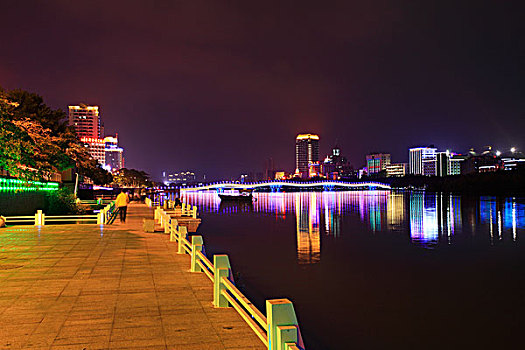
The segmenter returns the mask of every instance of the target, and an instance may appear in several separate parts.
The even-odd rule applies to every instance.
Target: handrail
[[[250,327],[264,344],[268,347],[268,338],[266,332],[260,328],[258,324],[254,321],[249,316],[241,307],[232,296],[223,290],[221,293],[236,310],[243,319],[247,322]]]
[[[176,242],[179,248],[178,253],[182,254],[187,253],[191,255],[191,272],[203,272],[214,284],[214,306],[219,307],[225,307],[232,306],[246,322],[264,344],[271,350],[305,350],[292,303],[286,299],[266,300],[267,316],[258,310],[253,303],[234,285],[228,255],[214,255],[213,263],[208,259],[203,251],[203,243],[202,236],[192,236],[192,243],[186,238],[183,230],[173,222],[174,218],[164,209],[158,206],[155,210],[155,218],[170,236],[170,242]],[[188,207],[195,212],[197,207],[183,204],[182,212]]]
[[[203,251],[197,251],[196,253],[197,255],[204,263],[209,269],[213,271],[214,269],[214,267],[210,260],[201,252]]]
[[[109,224],[112,217],[117,209],[115,205],[115,201],[112,201],[99,211],[98,214],[76,215],[47,215],[42,212],[42,210],[37,210],[34,216],[9,216],[5,217],[6,223],[19,223],[26,224],[33,221],[35,226],[44,226],[46,221],[55,222],[59,221],[60,222],[74,221],[83,223],[87,221],[96,221],[97,224]]]
[[[234,297],[249,311],[251,316],[255,318],[259,324],[265,330],[267,326],[267,319],[251,302],[248,298],[243,295],[231,281],[223,277],[221,282],[225,284],[225,285],[232,295]]]
[[[212,282],[214,281],[214,277],[213,270],[209,271],[211,270],[207,269],[202,260],[197,260],[197,264],[202,268],[202,270],[206,275]]]

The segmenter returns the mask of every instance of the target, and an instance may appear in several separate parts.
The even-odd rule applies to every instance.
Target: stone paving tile
[[[0,345],[0,349],[179,349],[183,350],[260,349],[266,348],[233,309],[215,309],[212,305],[213,288],[211,283],[204,274],[189,272],[189,256],[177,254],[175,245],[163,234],[146,234],[141,232],[142,218],[152,215],[152,211],[144,206],[132,204],[128,210],[128,223],[102,227],[95,225],[72,225],[36,227],[23,226],[0,229]]]

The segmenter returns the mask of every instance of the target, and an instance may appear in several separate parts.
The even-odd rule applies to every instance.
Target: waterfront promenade
[[[142,217],[153,217],[153,211],[142,204],[130,204],[127,223],[103,226],[93,225],[18,226],[0,229],[0,349],[200,349],[264,349],[266,348],[233,308],[213,308],[213,285],[204,274],[190,272],[190,255],[178,255],[175,244],[168,242],[170,236],[158,233],[143,233],[142,228]]]

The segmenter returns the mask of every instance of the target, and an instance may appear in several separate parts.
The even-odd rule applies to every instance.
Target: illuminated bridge
[[[264,192],[270,191],[273,192],[277,192],[285,190],[295,191],[308,190],[326,191],[337,190],[389,190],[391,189],[390,185],[377,182],[361,182],[353,183],[337,181],[322,181],[304,182],[282,181],[268,181],[264,182],[247,183],[229,182],[220,182],[208,184],[200,184],[196,186],[179,188],[182,191],[199,191],[214,190],[221,191],[226,189],[249,190],[254,190]]]

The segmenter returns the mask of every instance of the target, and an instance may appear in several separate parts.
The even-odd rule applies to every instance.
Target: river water
[[[286,297],[293,301],[307,349],[379,349],[396,348],[419,349],[522,348],[525,343],[523,328],[525,316],[525,250],[522,242],[525,232],[525,200],[520,198],[468,197],[422,192],[398,193],[387,191],[253,193],[257,200],[254,204],[222,204],[215,192],[185,193],[184,200],[199,206],[199,212],[203,220],[198,232],[203,235],[207,254],[229,254],[236,285],[265,313],[265,299]]]

